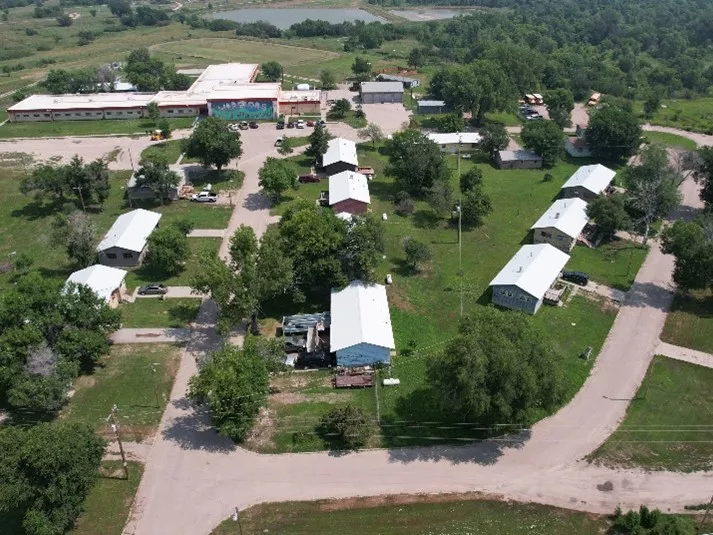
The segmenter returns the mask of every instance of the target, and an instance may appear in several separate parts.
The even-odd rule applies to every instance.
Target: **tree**
[[[256,257],[258,250],[258,242],[252,227],[242,224],[236,230],[230,240],[229,247],[229,253],[231,262],[231,266],[234,271],[239,271],[245,269],[250,269],[254,266]]]
[[[368,80],[371,76],[371,64],[365,57],[361,56],[357,56],[352,64],[351,69],[357,80]]]
[[[418,271],[424,263],[431,259],[432,255],[430,250],[426,244],[415,239],[408,237],[404,239],[403,247],[406,257],[406,264],[414,271]]]
[[[523,128],[521,134],[521,138],[524,146],[541,156],[545,167],[553,167],[563,152],[564,135],[560,126],[553,121],[542,120],[540,121],[528,121]]]
[[[66,196],[74,196],[83,210],[89,205],[95,203],[102,205],[109,196],[110,188],[108,166],[104,160],[100,159],[85,165],[83,160],[75,155],[69,164],[60,166],[46,165],[41,165],[34,169],[31,175],[24,178],[20,185],[20,191],[24,194],[34,193],[37,200],[41,201],[47,196],[63,201]]]
[[[493,209],[491,201],[484,189],[483,185],[476,185],[474,188],[463,193],[461,212],[462,223],[467,226],[472,227],[477,227],[482,225],[485,217],[491,213]]]
[[[62,14],[56,19],[60,27],[68,27],[72,25],[73,23],[73,19],[67,14]]]
[[[322,417],[320,428],[320,433],[328,440],[335,436],[343,446],[350,450],[356,450],[365,445],[368,440],[370,433],[370,424],[363,410],[359,407],[351,405],[347,405],[343,407],[335,407]]]
[[[146,112],[149,118],[155,122],[159,119],[161,114],[160,109],[157,102],[152,101],[147,104],[146,108]]]
[[[322,90],[332,90],[336,88],[336,79],[333,72],[326,69],[321,71],[320,76],[320,82]]]
[[[665,228],[662,233],[662,249],[664,253],[675,255],[675,265],[673,278],[680,290],[687,291],[713,287],[713,220],[709,214],[692,222],[677,221],[672,225]]]
[[[439,180],[430,187],[427,192],[427,200],[432,209],[438,214],[442,215],[451,211],[454,205],[453,198],[453,191],[449,181]]]
[[[349,281],[358,280],[369,282],[376,282],[376,269],[383,255],[385,249],[384,238],[384,229],[382,221],[372,216],[354,216],[347,230],[341,252],[343,269]]]
[[[274,82],[280,81],[283,75],[284,71],[283,66],[279,63],[275,61],[270,61],[262,64],[261,67],[261,72],[269,81]]]
[[[312,158],[318,162],[327,150],[329,140],[333,138],[324,125],[317,124],[314,128],[313,132],[308,137],[309,141],[309,145],[305,152],[308,157]]]
[[[195,128],[185,143],[185,156],[198,158],[204,167],[215,166],[219,171],[233,159],[241,157],[242,147],[239,135],[229,131],[224,121],[216,117],[211,116],[203,119]]]
[[[638,512],[631,510],[624,514],[620,508],[616,508],[612,529],[615,533],[625,535],[695,535],[697,531],[695,522],[691,519],[678,515],[667,515],[662,513],[658,509],[650,510],[645,506],[641,505]]]
[[[139,91],[156,92],[162,89],[171,90],[186,90],[190,85],[190,80],[187,76],[177,74],[174,65],[167,65],[157,57],[151,57],[148,49],[142,48],[131,51],[123,67],[124,72],[129,82],[135,85]],[[149,9],[153,13],[164,13],[141,5],[140,11]],[[137,9],[137,14],[141,13]]]
[[[332,106],[328,112],[326,116],[330,119],[343,119],[350,110],[351,112],[351,105],[348,99],[343,98],[336,101]]]
[[[560,88],[544,92],[543,96],[549,115],[550,119],[556,123],[561,128],[569,127],[571,124],[570,115],[574,107],[574,100],[571,90],[564,88]]]
[[[395,206],[395,212],[399,215],[404,217],[409,215],[413,212],[415,208],[414,203],[411,197],[407,191],[399,191],[395,196],[394,204]]]
[[[145,187],[154,192],[162,204],[164,200],[170,197],[170,191],[177,187],[180,182],[180,178],[177,173],[169,169],[168,161],[165,155],[158,153],[151,153],[142,158],[139,163],[139,168],[136,172],[136,185],[139,187]]]
[[[448,182],[450,175],[450,170],[446,163],[445,158],[438,145],[429,139],[426,135],[414,130],[408,130],[394,134],[386,143],[386,147],[389,157],[389,164],[388,173],[393,176],[400,187],[415,195],[422,195],[437,182]]]
[[[279,203],[284,192],[291,188],[296,190],[298,186],[297,176],[297,172],[293,165],[289,162],[281,159],[268,157],[258,173],[259,179],[259,186],[272,198],[275,203]]]
[[[90,266],[95,262],[96,256],[96,228],[88,218],[84,212],[76,211],[68,216],[61,214],[56,217],[54,224],[54,237],[56,242],[65,244],[68,257],[75,261],[79,268],[84,268]]]
[[[408,65],[413,67],[417,69],[421,67],[425,64],[425,55],[423,49],[416,47],[411,50],[409,54],[408,61]]]
[[[541,411],[551,411],[564,399],[565,383],[551,341],[522,313],[509,311],[503,312],[495,308],[485,307],[461,321],[458,334],[441,353],[427,362],[427,377],[441,408],[450,414],[457,415],[460,421],[476,421],[485,424],[501,422],[525,425],[532,423]]]
[[[172,137],[172,130],[170,122],[165,118],[158,120],[157,129],[161,131],[163,138],[167,140]]]
[[[629,229],[631,224],[628,212],[626,210],[625,197],[622,195],[600,195],[588,203],[587,208],[587,215],[596,224],[598,229],[602,234],[604,239],[610,240],[615,236],[617,231]]]
[[[373,146],[384,139],[384,135],[383,131],[379,125],[375,123],[369,122],[365,128],[358,131],[358,137],[361,139],[367,139],[371,141]]]
[[[443,117],[438,120],[438,131],[446,133],[457,132],[462,132],[465,127],[465,122],[462,113],[449,113]]]
[[[460,178],[459,185],[461,193],[465,193],[473,190],[483,184],[483,173],[481,169],[477,167],[472,167],[470,170],[462,174]]]
[[[278,153],[284,156],[294,153],[294,141],[289,137],[283,137],[281,143],[277,149]]]
[[[209,405],[212,424],[222,434],[238,442],[245,439],[269,393],[269,377],[266,362],[250,343],[242,350],[233,346],[228,346],[211,354],[198,373],[190,379],[188,397],[197,403]]]
[[[684,167],[693,171],[693,176],[697,183],[701,184],[700,194],[700,198],[704,203],[707,209],[713,208],[713,147],[705,146],[698,149],[698,151],[692,156]]]
[[[491,156],[497,151],[506,149],[510,143],[510,138],[504,125],[500,123],[491,123],[486,124],[481,130],[482,139],[479,145],[480,150],[486,155]]]
[[[131,6],[129,0],[109,0],[107,4],[112,14],[119,18],[123,16],[131,14],[132,12]]]
[[[175,275],[181,272],[184,268],[185,263],[190,254],[190,250],[187,237],[176,225],[168,225],[155,229],[148,238],[148,249],[145,260],[146,265],[151,269],[169,276]]]
[[[83,509],[85,499],[100,476],[98,470],[106,443],[86,424],[61,422],[43,423],[31,427],[9,426],[0,431],[0,472],[3,476],[0,480],[0,508],[10,517],[22,520],[23,532],[29,535],[59,535],[70,529]]]
[[[292,287],[294,280],[294,269],[291,257],[284,253],[285,245],[277,226],[270,226],[262,236],[256,262],[256,271],[259,275],[257,282],[257,299],[261,303],[285,293]]]
[[[92,7],[89,11],[90,15],[95,18],[97,14],[97,9],[93,8]]]
[[[643,109],[644,117],[648,120],[652,119],[661,107],[661,104],[659,94],[651,92],[643,104]]]
[[[585,138],[595,156],[610,161],[617,161],[622,160],[636,153],[641,143],[642,129],[633,111],[611,105],[606,105],[601,109],[592,113],[585,134]]]
[[[95,35],[92,31],[83,30],[78,33],[78,43],[77,41],[78,46],[85,46],[91,43],[95,40]]]

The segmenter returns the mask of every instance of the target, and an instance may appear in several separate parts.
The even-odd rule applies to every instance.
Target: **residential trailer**
[[[336,138],[329,140],[326,153],[322,156],[322,163],[323,171],[329,176],[345,171],[357,171],[358,165],[356,146],[355,142],[342,138]]]
[[[158,213],[142,209],[137,209],[119,216],[97,247],[98,262],[102,264],[112,266],[139,266],[147,250],[147,239],[157,226],[162,215]]]
[[[570,252],[577,242],[578,238],[589,220],[587,213],[587,204],[584,200],[577,198],[556,200],[531,228],[533,232],[533,243],[547,243],[566,253]]]
[[[543,303],[545,294],[557,279],[570,257],[569,255],[549,244],[536,244],[532,245],[524,245],[503,268],[489,284],[492,291],[492,302],[500,306],[533,314],[537,312]]]
[[[538,169],[542,168],[543,162],[542,158],[534,152],[520,149],[512,151],[506,150],[497,151],[495,158],[495,163],[499,169]]]
[[[367,212],[370,204],[370,198],[367,179],[363,174],[352,171],[345,171],[329,177],[329,204],[333,211],[337,214],[345,213],[350,214],[362,214]]]
[[[87,286],[100,298],[104,300],[110,307],[114,308],[118,306],[121,301],[122,294],[126,292],[125,279],[127,272],[123,270],[98,264],[71,273],[64,286],[69,283],[73,283]]]
[[[605,192],[612,182],[616,174],[616,172],[600,164],[581,166],[567,181],[562,187],[560,195],[561,198],[573,198],[578,197],[588,202]]]
[[[436,114],[447,113],[451,111],[451,108],[442,100],[418,100],[417,103],[417,113],[422,114]]]
[[[385,82],[361,82],[360,87],[361,103],[366,104],[397,103],[403,103],[404,87],[402,83],[397,81],[393,81]]]
[[[368,284],[355,280],[342,290],[333,289],[331,295],[331,320],[330,351],[336,353],[337,366],[357,367],[390,362],[390,355],[395,346],[385,285]]]
[[[465,152],[471,152],[477,149],[478,145],[482,139],[481,135],[475,132],[460,132],[456,133],[430,133],[426,136],[440,147],[442,152],[450,153]]]

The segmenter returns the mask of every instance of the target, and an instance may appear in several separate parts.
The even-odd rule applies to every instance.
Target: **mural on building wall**
[[[268,120],[275,117],[274,107],[275,101],[241,101],[219,102],[211,103],[211,114],[222,119],[229,120]]]

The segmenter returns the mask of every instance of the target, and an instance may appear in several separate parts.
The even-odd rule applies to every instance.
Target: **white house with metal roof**
[[[158,225],[162,214],[142,209],[137,209],[119,216],[97,247],[98,259],[101,264],[115,266],[135,266],[140,264],[147,250],[147,239]]]
[[[562,187],[560,196],[563,198],[571,198],[578,197],[588,201],[592,200],[599,195],[603,193],[612,182],[616,174],[616,172],[600,164],[581,166],[567,181]]]
[[[376,284],[366,284],[360,281],[354,281],[342,289],[333,289],[331,295],[331,312],[330,352],[336,352],[337,366],[363,366],[389,362],[391,353],[395,346],[385,286]]]
[[[329,177],[329,204],[335,213],[346,213],[355,214],[367,212],[370,202],[370,197],[367,179],[363,174],[352,171],[344,171]]]
[[[322,166],[326,174],[330,176],[345,171],[356,171],[358,166],[356,143],[350,140],[343,138],[335,138],[328,141],[327,150],[322,157]]]
[[[121,295],[126,289],[124,282],[127,272],[123,270],[98,264],[73,272],[64,284],[73,283],[87,286],[100,298],[107,302],[112,307],[118,306],[121,300]]]
[[[533,314],[537,312],[542,304],[546,292],[553,284],[571,256],[548,244],[523,245],[489,284],[492,291],[492,302],[500,306]]]
[[[482,139],[482,136],[476,132],[457,132],[455,133],[431,133],[427,134],[428,139],[439,145],[442,152],[456,153],[457,151],[468,152],[475,150]]]
[[[533,232],[533,243],[548,243],[566,253],[570,252],[575,245],[579,236],[589,220],[587,213],[587,203],[579,198],[557,199],[543,214],[531,228]]]

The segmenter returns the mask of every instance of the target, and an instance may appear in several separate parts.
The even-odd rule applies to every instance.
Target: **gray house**
[[[600,164],[581,166],[567,181],[562,187],[560,195],[561,198],[573,198],[578,197],[588,202],[605,192],[614,179],[616,172]]]
[[[506,150],[497,151],[495,158],[495,163],[499,169],[538,169],[542,167],[543,161],[541,157],[535,153],[530,151],[520,149],[512,151]]]
[[[548,243],[566,253],[570,252],[576,244],[579,237],[589,220],[587,213],[587,203],[578,197],[571,199],[557,199],[531,228],[533,232],[533,243]]]
[[[417,112],[420,114],[434,114],[447,113],[451,111],[451,108],[442,100],[418,100],[417,103]]]
[[[110,266],[139,266],[147,250],[147,239],[157,226],[162,215],[158,213],[142,209],[137,209],[119,216],[97,247],[98,262]]]
[[[404,88],[402,83],[397,81],[393,81],[385,82],[362,82],[360,88],[361,102],[365,104],[394,103],[403,103]]]
[[[328,141],[327,150],[322,156],[322,165],[324,173],[330,176],[346,171],[356,171],[358,167],[358,162],[356,145],[353,141],[342,138],[335,138]]]
[[[415,78],[406,77],[402,76],[386,74],[379,74],[376,78],[380,81],[385,81],[400,82],[405,89],[409,89],[414,88],[420,86],[420,80]]]
[[[542,304],[547,291],[553,284],[571,256],[548,244],[535,244],[533,245],[524,245],[511,259],[491,282],[490,286],[492,290],[492,302],[503,307],[523,311],[530,314],[535,314]]]

